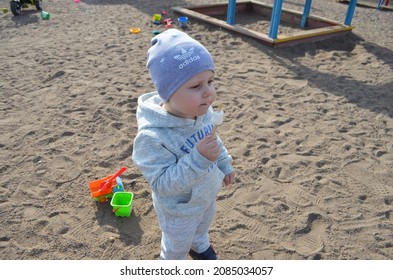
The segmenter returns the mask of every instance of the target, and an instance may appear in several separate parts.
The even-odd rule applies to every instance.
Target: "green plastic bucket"
[[[131,212],[132,208],[133,193],[131,192],[116,192],[115,194],[114,192],[111,202],[111,206],[113,207],[113,211],[115,214],[115,216],[126,217],[130,217]]]

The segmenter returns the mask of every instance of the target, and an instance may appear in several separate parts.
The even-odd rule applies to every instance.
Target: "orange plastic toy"
[[[109,198],[113,196],[112,189],[117,185],[116,178],[117,177],[121,175],[127,168],[126,167],[122,167],[121,169],[114,174],[101,179],[89,182],[89,187],[91,194],[92,197],[96,199],[96,201],[100,202],[104,202],[105,201]]]

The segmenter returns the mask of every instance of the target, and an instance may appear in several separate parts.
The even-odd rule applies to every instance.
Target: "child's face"
[[[213,83],[214,73],[211,71],[205,71],[196,75],[192,78],[186,82],[179,88],[176,91],[171,97],[164,105],[164,108],[170,113],[178,117],[194,119],[198,116],[205,114],[216,98],[216,91]]]

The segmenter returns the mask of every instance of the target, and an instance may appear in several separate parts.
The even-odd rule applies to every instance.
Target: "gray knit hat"
[[[208,50],[200,43],[185,33],[175,29],[169,29],[162,33],[155,36],[151,41],[151,46],[147,53],[147,66],[151,78],[160,96],[167,102],[171,96],[179,87],[198,73],[208,70],[214,71],[214,62]]]

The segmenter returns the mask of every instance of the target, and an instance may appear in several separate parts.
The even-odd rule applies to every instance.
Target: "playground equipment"
[[[383,5],[384,6],[388,7],[389,3],[389,0],[379,0],[378,6],[377,7],[378,9],[382,9]]]
[[[255,1],[244,1],[228,0],[228,3],[193,6],[185,8],[181,7],[172,7],[175,12],[201,20],[244,35],[250,36],[274,47],[294,44],[306,41],[319,40],[330,37],[344,34],[350,32],[354,28],[351,23],[357,0],[350,0],[345,20],[343,24],[315,16],[310,15],[312,0],[306,0],[303,13],[287,9],[282,9],[283,0],[274,0],[274,4],[270,5]],[[246,13],[251,11],[255,12],[259,15],[270,18],[270,28],[268,34],[249,29],[235,24],[235,17],[236,13]],[[290,23],[298,25],[301,31],[296,31],[290,34],[284,34],[278,35],[278,30],[281,20]],[[227,14],[226,22],[217,18],[217,16],[221,16]]]
[[[374,0],[377,1],[375,4],[368,2],[359,0],[356,4],[358,6],[369,8],[373,8],[375,9],[382,10],[393,11],[393,7],[389,6],[389,0]],[[351,3],[350,2],[350,0],[336,0],[336,2],[347,4]]]
[[[15,16],[17,16],[21,14],[22,8],[28,7],[28,5],[33,5],[35,6],[37,10],[41,11],[42,9],[42,1],[40,0],[13,0],[11,1],[10,2],[10,8],[12,12]]]

